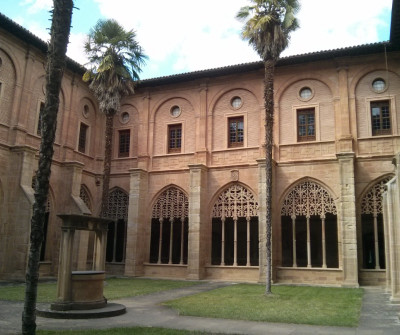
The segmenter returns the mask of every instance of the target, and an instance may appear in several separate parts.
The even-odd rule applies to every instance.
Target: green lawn
[[[191,331],[160,328],[144,327],[134,327],[130,328],[117,328],[101,330],[76,330],[58,331],[38,330],[36,335],[126,335],[130,334],[139,335],[151,335],[155,334],[160,335],[205,335],[210,333]]]
[[[264,296],[265,286],[256,284],[238,284],[167,302],[163,304],[178,310],[181,315],[186,315],[206,317],[260,321],[286,323],[318,325],[357,327],[359,319],[363,290],[359,289],[336,288],[293,286],[272,286],[273,296]]]
[[[169,280],[159,280],[136,278],[111,278],[106,280],[104,291],[104,295],[108,300],[112,300],[120,298],[148,294],[156,292],[195,285],[198,282]],[[22,301],[24,298],[25,285],[17,285],[15,286],[4,286],[0,287],[0,300],[5,300]],[[56,283],[39,283],[38,288],[38,302],[54,302],[56,298]]]

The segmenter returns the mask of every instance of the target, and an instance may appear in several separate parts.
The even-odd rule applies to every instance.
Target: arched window
[[[106,262],[124,262],[125,258],[126,238],[126,227],[128,215],[129,197],[127,193],[118,188],[115,188],[110,191],[108,199],[107,210],[104,214],[104,217],[115,220],[114,222],[109,224],[108,228],[107,241]]]
[[[89,210],[92,211],[92,208],[90,199],[89,192],[86,186],[82,184],[80,190],[80,197],[83,201]]]
[[[213,207],[212,214],[212,257],[211,262],[213,265],[256,266],[259,264],[258,233],[258,205],[252,192],[246,188],[238,184],[233,184],[221,193]]]
[[[386,178],[372,186],[364,196],[361,202],[361,221],[363,260],[363,268],[368,269],[385,269],[384,237],[382,201],[382,195],[385,190],[385,184],[392,178],[387,176]]]
[[[311,267],[334,268],[338,268],[338,244],[337,221],[337,210],[334,201],[330,195],[326,190],[316,183],[311,181],[305,181],[292,189],[284,200],[281,210],[282,246],[282,265],[289,267]]]
[[[170,187],[162,193],[161,193],[153,207],[152,213],[151,230],[150,257],[150,262],[159,264],[163,263],[172,264],[187,264],[188,232],[188,209],[189,205],[187,195],[175,187]]]

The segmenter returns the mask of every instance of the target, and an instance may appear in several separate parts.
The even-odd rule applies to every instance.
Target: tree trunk
[[[266,175],[266,289],[265,294],[271,294],[272,270],[272,191],[272,171],[273,163],[272,159],[273,139],[274,108],[274,98],[273,83],[275,62],[272,60],[267,60],[264,65],[265,69],[264,86],[265,119],[265,139]]]
[[[58,107],[59,107],[59,95],[65,64],[67,46],[69,37],[73,5],[73,0],[54,0],[54,5],[51,30],[51,38],[48,49],[48,54],[46,70],[46,98],[45,105],[42,116],[42,138],[39,153],[39,163],[36,182],[32,217],[31,222],[30,245],[28,264],[26,275],[26,284],[24,310],[22,316],[22,333],[31,335],[36,333],[36,312],[37,286],[39,275],[39,267],[40,251],[43,238],[43,231],[45,212],[45,207],[48,195],[51,164],[53,155],[53,147],[55,136]]]
[[[109,193],[110,175],[111,167],[112,149],[113,127],[113,122],[115,113],[106,113],[106,119],[105,142],[105,147],[104,164],[102,196],[101,213],[101,217],[105,215],[108,209],[108,199]]]

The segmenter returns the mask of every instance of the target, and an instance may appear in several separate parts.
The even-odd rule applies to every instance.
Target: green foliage
[[[133,83],[135,80],[139,80],[139,74],[148,57],[144,53],[142,48],[136,40],[136,33],[132,30],[127,31],[115,20],[109,19],[107,20],[99,20],[91,30],[84,45],[84,49],[89,59],[89,69],[83,76],[83,80],[91,82],[90,86],[99,101],[101,110],[106,114],[110,112],[115,113],[119,110],[121,97],[134,92]]]
[[[130,278],[112,278],[107,280],[105,285],[104,292],[104,296],[109,300],[121,298],[147,294],[184,287],[192,286],[198,283],[196,282],[184,281],[164,280],[152,279]]]
[[[106,280],[104,290],[104,296],[109,300],[153,293],[161,291],[196,285],[198,282],[165,280],[158,280],[135,278],[111,278]],[[8,286],[4,286],[0,287],[0,300],[21,301],[24,299],[24,290],[25,286],[21,284],[22,285]],[[38,294],[37,301],[42,303],[47,302],[53,302],[56,300],[57,288],[57,283],[39,283],[38,288]]]
[[[271,295],[264,295],[264,285],[246,284],[239,284],[187,297],[164,303],[166,305],[177,309],[181,315],[258,321],[315,325],[336,326],[346,326],[353,327],[357,326],[360,313],[363,290],[359,289],[312,287],[284,286],[273,286]]]
[[[290,33],[299,27],[298,22],[295,16],[300,7],[298,0],[251,0],[253,6],[245,6],[240,9],[236,16],[237,19],[245,22],[242,31],[242,38],[249,42],[264,61],[268,60],[277,60],[280,54],[288,45],[290,37]]]
[[[205,335],[211,333],[193,331],[170,329],[163,328],[143,327],[134,327],[130,328],[115,328],[99,330],[98,329],[92,330],[68,330],[64,331],[56,330],[58,331],[44,330],[39,330],[36,335],[126,335],[130,334],[141,335],[151,335],[155,334],[160,335]]]

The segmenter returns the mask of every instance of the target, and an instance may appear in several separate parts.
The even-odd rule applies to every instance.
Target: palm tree
[[[254,5],[242,7],[238,12],[236,17],[240,20],[245,21],[242,31],[242,38],[248,41],[260,56],[264,63],[264,96],[265,118],[265,145],[266,167],[266,290],[265,294],[271,294],[272,259],[271,254],[272,214],[271,216],[272,198],[272,160],[273,138],[274,107],[273,82],[275,65],[282,51],[288,46],[290,33],[298,28],[298,22],[295,16],[300,7],[297,0],[250,0]]]
[[[73,4],[73,0],[54,0],[53,4],[51,34],[50,42],[48,46],[48,52],[46,70],[46,97],[45,104],[42,114],[42,121],[41,130],[42,138],[39,153],[39,163],[36,180],[30,238],[30,247],[26,277],[25,302],[22,317],[22,333],[31,335],[36,333],[36,309],[37,287],[39,272],[39,267],[40,251],[44,233],[43,230],[45,214],[45,207],[48,195],[51,163],[53,155],[53,147],[55,136],[57,115],[59,106],[59,94],[66,61],[66,52],[69,38]]]
[[[88,56],[91,69],[86,72],[83,77],[83,81],[90,81],[90,88],[98,99],[100,110],[106,117],[105,146],[103,183],[101,211],[102,216],[107,210],[107,204],[109,189],[110,174],[112,151],[113,121],[115,114],[119,111],[121,98],[125,95],[134,94],[134,81],[139,79],[139,73],[147,58],[142,49],[136,40],[136,34],[133,30],[127,31],[113,19],[99,20],[89,34],[86,42],[84,46],[85,51]]]

